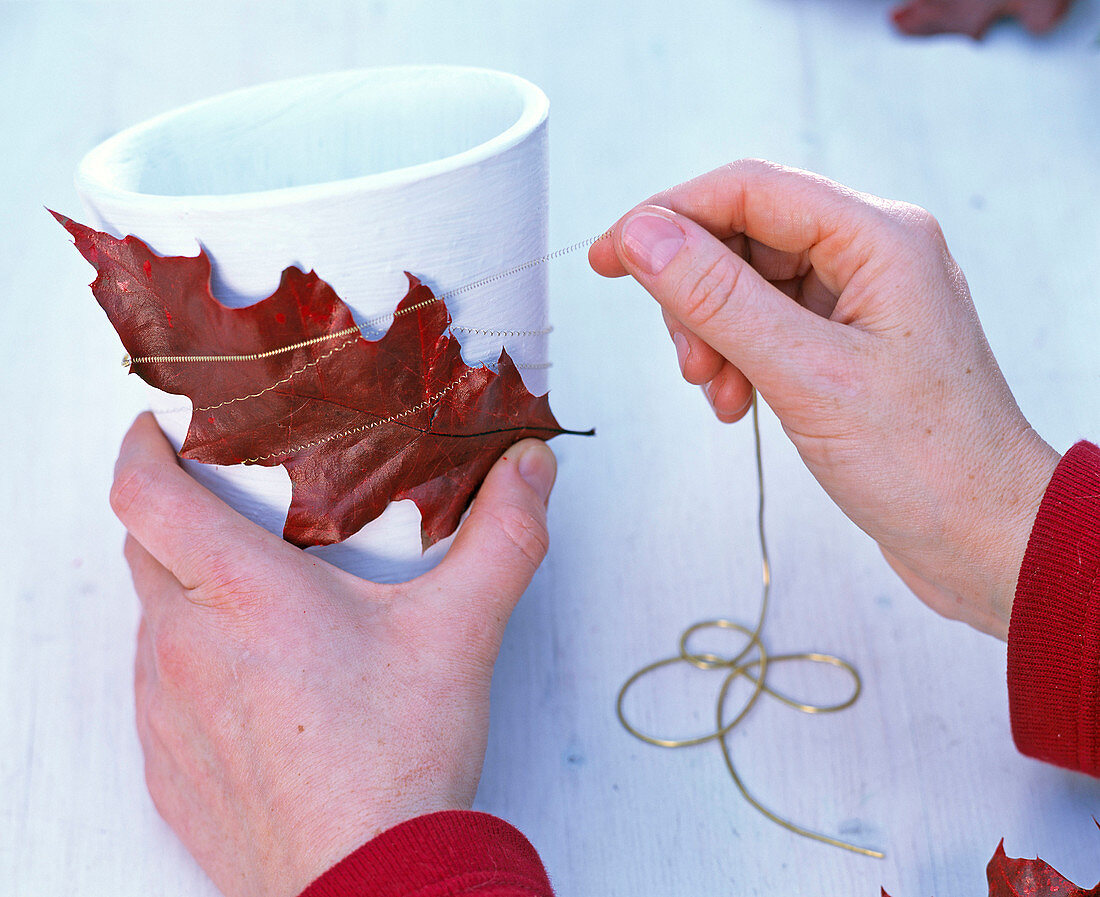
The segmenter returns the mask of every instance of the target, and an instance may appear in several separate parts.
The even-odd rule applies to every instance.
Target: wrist
[[[974,503],[978,506],[969,518],[970,538],[965,541],[967,548],[961,560],[964,583],[959,593],[963,600],[969,600],[975,609],[975,618],[968,621],[977,628],[1006,641],[1019,574],[1031,532],[1041,501],[1061,456],[1025,424],[1014,449],[1001,454],[985,484],[988,500]]]
[[[294,859],[294,869],[279,885],[293,884],[290,893],[297,894],[310,883],[364,845],[385,833],[415,819],[452,811],[465,811],[470,809],[473,799],[448,799],[439,795],[388,805],[384,800],[379,800],[358,814],[348,814],[340,818],[329,818],[327,823],[321,822],[316,828],[302,827],[311,834],[299,842],[299,848]],[[269,893],[274,895],[284,893],[273,888]]]
[[[965,462],[960,462],[961,452],[953,452],[953,459],[934,480],[940,487],[930,491],[930,502],[942,510],[938,521],[923,525],[917,542],[899,550],[880,542],[886,560],[916,595],[940,615],[966,623],[983,632],[1007,641],[1018,577],[1036,515],[1060,457],[1024,422],[1012,440],[989,441],[983,452],[967,454]]]

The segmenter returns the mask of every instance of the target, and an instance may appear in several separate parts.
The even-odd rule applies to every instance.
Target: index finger
[[[142,546],[186,588],[196,588],[224,575],[235,557],[244,556],[253,551],[264,551],[269,559],[295,549],[242,516],[201,485],[179,466],[177,456],[151,414],[147,412],[138,416],[123,440],[111,492],[111,505],[117,517]]]
[[[653,196],[644,203],[663,207],[692,219],[722,241],[741,233],[782,252],[808,253],[812,264],[826,288],[838,294],[877,246],[890,237],[888,210],[892,204],[873,196],[855,191],[817,174],[758,160],[744,160],[722,167]],[[630,211],[611,228],[608,237],[595,243],[589,251],[590,264],[598,273],[612,278],[628,273],[619,256],[620,230]]]

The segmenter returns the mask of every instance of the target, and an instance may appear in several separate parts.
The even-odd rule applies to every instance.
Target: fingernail
[[[750,388],[749,397],[736,413],[737,416],[741,416],[749,411],[755,398],[755,394],[754,389]]]
[[[518,467],[520,475],[536,492],[544,502],[548,499],[556,478],[556,459],[553,453],[543,442],[535,441],[530,444],[519,458]]]
[[[658,275],[676,255],[684,244],[686,236],[678,224],[660,215],[645,213],[641,213],[630,219],[625,225],[621,237],[622,244],[627,254],[635,264],[650,275]]]
[[[690,354],[690,345],[683,333],[678,331],[673,333],[672,337],[677,355],[679,366],[683,372]]]
[[[715,393],[717,385],[715,379],[701,386],[707,400],[713,410],[715,403]]]

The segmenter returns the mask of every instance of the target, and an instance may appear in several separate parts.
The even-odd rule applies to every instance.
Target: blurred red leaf
[[[341,541],[381,514],[391,500],[411,499],[420,507],[424,548],[453,532],[489,468],[511,444],[528,437],[548,439],[563,432],[545,398],[528,393],[512,360],[502,351],[496,370],[465,365],[444,304],[413,275],[387,334],[371,342],[358,333],[351,311],[318,275],[288,266],[275,293],[248,308],[230,309],[216,300],[210,290],[211,262],[203,249],[196,257],[160,257],[133,235],[121,240],[52,213],[74,237],[77,248],[99,273],[91,287],[133,360],[131,370],[158,389],[190,398],[194,409],[180,456],[209,464],[285,465],[292,481],[292,500],[284,529],[285,539],[302,547]],[[159,356],[249,356],[244,360],[170,361]]]
[[[891,16],[899,31],[911,35],[932,35],[950,33],[966,34],[977,40],[981,40],[992,25],[1005,18],[1018,19],[1030,32],[1039,34],[1047,32],[1064,18],[1072,0],[966,0],[909,0],[893,10]]]

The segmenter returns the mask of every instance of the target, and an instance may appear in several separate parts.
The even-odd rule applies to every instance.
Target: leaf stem
[[[574,430],[558,427],[543,427],[530,425],[496,429],[470,433],[445,433],[416,427],[406,423],[402,425],[429,435],[450,438],[475,438],[502,433],[522,431],[540,431],[549,432],[555,435],[572,435],[590,437],[596,434],[595,427],[585,431]]]

